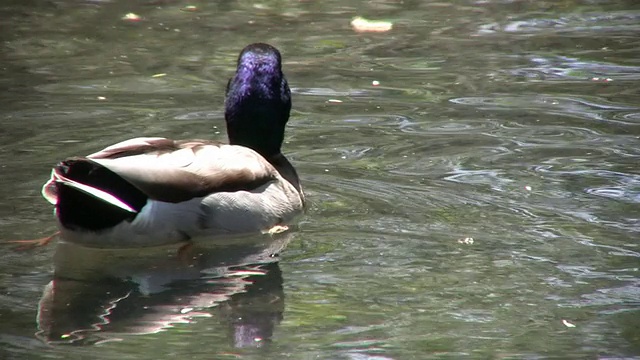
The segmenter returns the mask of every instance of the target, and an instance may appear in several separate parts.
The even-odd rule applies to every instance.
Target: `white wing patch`
[[[83,184],[67,178],[59,174],[55,174],[56,180],[54,181],[62,183],[67,186],[69,186],[103,201],[122,209],[129,212],[133,213],[137,213],[137,211],[113,195],[101,190],[94,187]]]

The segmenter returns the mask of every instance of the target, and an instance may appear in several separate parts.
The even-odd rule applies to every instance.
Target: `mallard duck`
[[[238,57],[236,74],[229,80],[226,88],[225,115],[229,145],[206,140],[173,140],[156,137],[137,138],[121,142],[85,157],[71,157],[53,167],[50,180],[42,188],[43,197],[54,205],[61,236],[65,241],[92,247],[130,247],[153,246],[179,242],[202,236],[231,235],[286,230],[286,224],[303,211],[304,197],[296,170],[280,151],[291,108],[290,88],[282,71],[280,51],[265,43],[255,43],[244,48]]]

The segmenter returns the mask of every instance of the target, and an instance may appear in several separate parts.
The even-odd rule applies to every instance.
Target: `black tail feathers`
[[[85,192],[61,182],[57,182],[56,185],[58,201],[56,207],[57,215],[63,227],[75,230],[84,230],[97,231],[112,227],[123,221],[132,221],[137,214],[127,211]],[[56,166],[56,171],[65,177],[69,179],[88,186],[99,189],[114,196],[139,212],[147,201],[147,196],[120,176],[103,166],[86,158],[76,158],[63,161]]]

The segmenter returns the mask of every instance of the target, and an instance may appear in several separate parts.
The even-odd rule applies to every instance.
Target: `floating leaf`
[[[142,18],[138,15],[134,13],[128,13],[122,17],[122,21],[123,20],[134,22],[137,22],[142,20]]]
[[[383,21],[369,20],[362,17],[355,17],[351,22],[352,28],[357,32],[386,32],[392,29],[393,24],[387,21]]]
[[[466,238],[461,238],[457,240],[458,243],[468,245],[472,245],[474,243],[474,239],[471,237],[464,237]]]
[[[192,5],[188,5],[180,9],[181,11],[190,12],[194,12],[198,10],[198,8],[196,6]]]

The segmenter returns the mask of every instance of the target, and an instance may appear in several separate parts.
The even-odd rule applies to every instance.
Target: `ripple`
[[[342,90],[342,91],[329,88],[295,88],[291,88],[291,92],[295,94],[315,96],[332,96],[336,97],[353,96],[368,96],[372,94],[369,90],[358,89]]]
[[[373,115],[365,116],[353,115],[348,117],[336,118],[330,120],[330,123],[335,124],[347,124],[350,126],[368,126],[372,125],[379,126],[392,126],[401,129],[413,126],[417,123],[412,119],[406,116],[398,115]]]
[[[132,75],[133,76],[106,78],[102,79],[80,80],[47,84],[36,86],[36,90],[44,93],[65,94],[91,94],[100,95],[116,93],[155,94],[183,94],[191,96],[198,93],[210,93],[212,88],[217,88],[209,81],[189,79],[189,85],[184,77],[173,77],[169,76],[154,78],[150,76],[146,76]]]
[[[463,310],[456,312],[449,313],[454,319],[459,320],[466,322],[477,323],[489,323],[495,321],[494,317],[490,311],[482,310],[466,309],[468,310]]]
[[[618,200],[623,200],[631,202],[640,203],[640,185],[636,185],[638,190],[634,190],[622,187],[611,187],[589,188],[585,190],[588,194]]]
[[[179,120],[184,120],[188,121],[195,120],[201,120],[218,119],[224,117],[224,113],[221,111],[193,111],[195,112],[190,112],[174,116],[174,119]]]
[[[636,123],[640,123],[640,112],[631,112],[625,113],[622,112],[614,114],[613,118],[617,120],[620,120],[626,122],[630,121]]]
[[[561,168],[555,169],[551,165],[533,167],[533,171],[544,173],[546,177],[559,177],[565,181],[569,178],[575,179],[572,183],[579,186],[583,186],[583,190],[586,194],[603,198],[633,203],[640,203],[640,175],[601,169],[565,169]],[[557,159],[554,163],[563,163]],[[624,220],[623,216],[618,220]],[[628,221],[634,222],[630,218]],[[590,220],[593,217],[589,216]]]
[[[563,56],[547,57],[536,55],[531,56],[525,58],[536,66],[518,68],[505,70],[508,74],[534,79],[547,80],[581,80],[600,81],[604,83],[609,83],[614,80],[636,80],[640,79],[640,66],[626,66],[609,63],[582,60],[582,59]]]
[[[515,180],[508,179],[502,176],[503,172],[499,170],[492,170],[488,169],[478,170],[473,170],[457,169],[443,179],[454,182],[478,185],[479,184],[488,185],[495,190],[502,191],[502,187],[497,185],[505,185],[513,182]]]
[[[579,97],[557,96],[542,94],[536,94],[516,96],[506,94],[498,95],[482,97],[463,97],[450,99],[449,101],[455,104],[471,106],[477,107],[484,110],[510,110],[517,109],[521,110],[538,111],[553,115],[567,115],[590,120],[604,121],[613,123],[628,124],[634,124],[623,120],[615,116],[616,112],[623,111],[637,110],[639,108],[616,103],[593,97]]]
[[[629,106],[616,104],[600,99],[589,100],[588,98],[579,98],[556,96],[539,94],[527,95],[517,96],[507,95],[488,97],[463,97],[450,99],[449,101],[457,104],[468,105],[486,105],[491,106],[490,109],[521,107],[525,105],[545,106],[543,107],[553,106],[563,108],[570,104],[583,105],[589,108],[589,110],[634,110],[639,108]]]
[[[341,352],[342,356],[346,359],[359,360],[392,360],[395,358],[378,355],[372,355],[367,353],[376,352],[382,352],[386,350],[382,347],[378,348],[374,348],[362,350],[358,349],[359,350],[353,350]]]
[[[638,31],[640,22],[640,12],[620,12],[598,13],[579,15],[569,15],[558,18],[538,18],[523,20],[516,20],[505,23],[506,24],[493,23],[481,25],[477,31],[478,35],[487,35],[501,32],[508,33],[518,33],[527,34],[543,32],[578,32],[587,31],[592,32],[596,30],[600,32]]]
[[[444,122],[422,121],[407,122],[401,128],[402,131],[407,133],[424,134],[437,134],[439,135],[454,134],[458,135],[463,134],[475,134],[485,132],[491,132],[501,127],[500,122],[483,119],[457,119],[459,120]]]
[[[607,288],[599,289],[592,293],[584,294],[581,299],[569,303],[567,306],[575,306],[579,307],[588,306],[597,306],[601,307],[607,305],[624,305],[637,307],[640,303],[640,282],[635,279],[628,279],[630,280],[628,284],[620,287]],[[605,310],[604,312],[610,312]]]
[[[57,118],[67,121],[87,119],[96,118],[125,116],[129,113],[123,109],[105,108],[92,108],[94,109],[85,108],[83,109],[70,109],[66,110],[62,109],[54,110],[31,109],[13,112],[10,117],[7,117],[7,120],[11,119],[17,121],[30,121],[42,119],[46,119],[55,122]],[[54,122],[53,127],[57,125]]]

